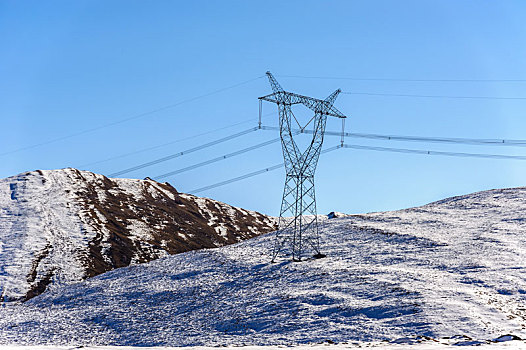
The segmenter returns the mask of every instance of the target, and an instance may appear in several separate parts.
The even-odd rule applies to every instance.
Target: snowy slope
[[[274,229],[275,224],[273,219],[260,214],[233,207],[217,201],[179,193],[167,183],[159,183],[152,180],[112,179],[94,173],[72,169],[35,171],[0,180],[0,300],[12,300],[27,299],[39,294],[48,288],[85,279],[116,268],[149,261],[171,254],[207,247],[216,247],[237,242]]]
[[[423,342],[405,343],[369,342],[365,343],[317,344],[298,345],[286,348],[290,350],[340,350],[364,348],[387,350],[435,350],[451,348],[452,342],[428,340]],[[102,347],[96,346],[89,346],[81,348],[84,350],[217,350],[217,347],[204,347],[200,346],[182,347],[167,347],[163,346],[155,347],[125,346],[106,346]],[[526,341],[519,340],[493,341],[481,344],[477,344],[476,350],[497,350],[501,349],[520,350],[526,349]],[[73,350],[77,347],[65,346],[24,346],[0,345],[0,350]],[[277,346],[227,346],[221,348],[225,350],[276,350]]]
[[[270,265],[268,256],[273,240],[274,232],[222,248],[199,250],[158,259],[149,263],[110,271],[81,283],[49,291],[21,305],[8,305],[0,309],[0,343],[35,344],[178,346],[203,345],[266,345],[308,343],[396,340],[407,343],[424,336],[451,343],[493,339],[506,333],[526,338],[526,263],[524,259],[526,236],[526,188],[482,192],[430,204],[422,207],[392,212],[352,216],[324,221],[322,230],[325,258],[296,263],[285,260]]]

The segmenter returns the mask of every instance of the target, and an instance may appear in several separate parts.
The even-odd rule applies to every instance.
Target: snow
[[[192,200],[197,204],[200,214],[208,220],[208,225],[214,228],[217,233],[222,237],[226,239],[228,237],[226,228],[221,217],[213,214],[214,212],[219,213],[223,216],[235,218],[236,216],[245,217],[250,217],[255,219],[253,222],[259,225],[267,224],[268,225],[277,224],[278,219],[270,216],[264,216],[254,211],[246,210],[228,205],[219,201],[204,197],[202,198],[187,194],[180,194],[183,198]],[[251,232],[257,232],[257,228],[248,224],[247,227]],[[234,229],[238,230],[240,229],[238,225],[233,225]]]
[[[228,231],[226,227],[225,227],[223,223],[220,223],[214,228],[217,233],[222,237],[226,239],[228,238]]]
[[[202,215],[207,215],[204,217],[208,218],[208,224],[209,226],[213,226],[219,221],[218,217],[210,213],[210,209],[208,207],[209,200],[208,200],[204,198],[195,198],[195,201]]]
[[[172,200],[176,199],[175,198],[174,194],[168,191],[167,191],[160,186],[155,181],[149,180],[148,181],[157,191],[162,193],[166,196]]]
[[[526,338],[526,263],[523,258],[526,236],[526,187],[482,192],[429,204],[422,207],[392,212],[355,215],[322,221],[322,251],[326,258],[295,263],[285,259],[271,265],[269,256],[275,232],[230,246],[189,252],[163,258],[149,263],[114,270],[80,283],[51,290],[21,305],[7,304],[0,311],[0,344],[162,346],[301,346],[312,349],[311,345],[325,342],[348,343],[323,348],[347,348],[354,344],[399,349],[434,349],[445,344],[486,345],[488,341],[507,335]],[[524,345],[523,341],[506,341],[488,346],[516,348],[508,344]],[[384,340],[403,344],[385,344]]]
[[[151,230],[150,226],[146,223],[140,220],[134,219],[127,219],[128,223],[127,227],[130,232],[130,235],[135,237],[140,240],[144,240],[151,239],[152,235],[150,231]]]
[[[113,179],[117,180],[119,185],[118,188],[110,189],[109,192],[113,192],[114,194],[118,194],[123,192],[136,198],[141,198],[144,189],[144,185],[142,181],[137,179]]]
[[[221,348],[227,350],[233,349],[238,350],[272,350],[279,349],[302,350],[339,350],[363,348],[369,348],[385,350],[434,350],[451,348],[443,342],[432,342],[409,344],[402,344],[379,342],[374,343],[356,344],[330,344],[302,345],[291,347],[257,346],[230,346]],[[88,346],[82,348],[86,350],[217,350],[217,347],[190,346],[191,347],[144,347],[122,346]],[[526,349],[526,343],[522,342],[514,341],[513,342],[486,344],[477,344],[476,350],[481,350],[490,349],[494,350],[503,349]],[[65,346],[0,346],[0,350],[72,350],[77,347]]]
[[[84,273],[77,262],[80,258],[77,251],[77,247],[86,247],[89,241],[95,234],[89,227],[85,227],[78,216],[71,213],[82,210],[76,203],[70,200],[70,195],[78,189],[74,186],[70,187],[61,186],[72,173],[67,171],[58,173],[43,170],[41,173],[33,172],[0,181],[0,239],[3,243],[3,248],[0,255],[0,285],[4,294],[12,298],[24,297],[31,285],[27,277],[35,273],[38,281],[48,270],[45,266],[54,266],[61,272],[54,278],[58,280],[78,280],[82,278]],[[34,265],[34,261],[38,261],[38,270]],[[21,203],[21,205],[9,205],[12,203]]]

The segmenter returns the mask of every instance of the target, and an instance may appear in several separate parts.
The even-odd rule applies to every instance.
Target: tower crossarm
[[[279,91],[265,96],[259,97],[259,100],[263,100],[269,102],[279,104],[289,105],[302,104],[316,113],[339,118],[348,118],[336,108],[332,104],[333,101],[322,100],[298,94],[285,91]]]

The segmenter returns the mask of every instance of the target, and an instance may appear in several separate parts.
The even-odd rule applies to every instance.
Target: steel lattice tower
[[[260,102],[265,101],[277,103],[279,112],[279,125],[286,175],[280,214],[279,227],[272,255],[272,261],[276,258],[280,252],[288,248],[287,254],[291,254],[294,261],[300,261],[307,249],[314,252],[314,257],[324,257],[320,250],[314,179],[314,175],[322,147],[327,116],[347,118],[332,105],[341,90],[336,90],[324,100],[317,99],[285,91],[270,72],[266,73],[274,93],[259,98]],[[304,151],[300,150],[292,135],[296,133],[292,128],[292,105],[302,104],[315,113],[305,126],[300,126],[300,133],[312,122],[313,126],[313,139]]]

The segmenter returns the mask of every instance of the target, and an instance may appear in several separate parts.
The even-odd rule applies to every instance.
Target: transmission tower
[[[272,87],[273,93],[259,98],[260,104],[260,113],[262,101],[276,103],[279,111],[279,124],[283,155],[286,172],[286,177],[280,213],[279,226],[272,254],[272,262],[281,252],[287,255],[291,255],[293,261],[300,261],[307,250],[312,251],[315,258],[324,257],[320,249],[314,180],[314,176],[317,164],[322,147],[327,116],[342,118],[342,128],[345,116],[333,106],[334,102],[341,90],[337,90],[323,100],[284,91],[272,74],[268,71],[266,74]],[[309,145],[302,151],[294,140],[292,126],[292,117],[299,124],[292,111],[292,105],[303,104],[315,114],[304,126],[300,126],[300,131],[304,131],[308,124],[313,123],[313,137]]]

